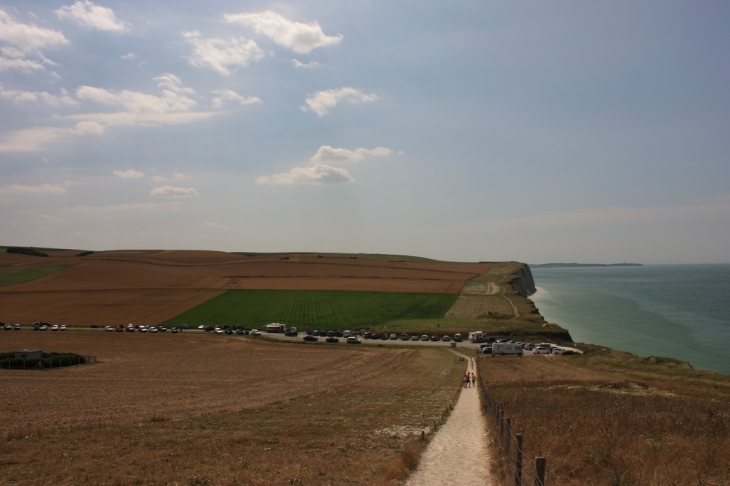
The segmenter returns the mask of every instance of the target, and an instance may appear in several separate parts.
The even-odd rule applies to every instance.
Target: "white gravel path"
[[[463,389],[453,411],[444,425],[437,433],[422,455],[419,465],[406,484],[412,486],[459,485],[471,486],[491,484],[488,469],[487,433],[485,420],[481,412],[477,387]]]

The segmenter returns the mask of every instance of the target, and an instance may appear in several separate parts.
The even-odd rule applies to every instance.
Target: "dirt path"
[[[419,465],[406,484],[410,486],[465,485],[488,485],[492,484],[488,469],[488,457],[486,423],[480,409],[477,387],[463,389],[452,413],[445,424],[438,432],[424,452]],[[469,371],[476,371],[470,367]]]

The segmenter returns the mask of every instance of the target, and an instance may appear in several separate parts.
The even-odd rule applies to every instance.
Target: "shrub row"
[[[47,257],[49,256],[45,253],[40,252],[32,248],[16,247],[8,247],[6,250],[7,253],[13,253],[29,255],[32,256]]]
[[[0,368],[7,369],[35,369],[39,364],[44,368],[54,368],[78,365],[86,363],[86,357],[71,353],[43,353],[43,358],[15,358],[15,352],[10,353],[0,353]]]

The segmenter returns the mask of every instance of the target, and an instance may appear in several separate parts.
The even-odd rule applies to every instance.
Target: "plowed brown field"
[[[43,278],[21,284],[0,288],[0,321],[27,324],[37,320],[74,325],[124,323],[155,324],[171,318],[229,289],[332,290],[458,294],[466,281],[489,270],[492,264],[433,262],[396,262],[342,258],[294,258],[284,260],[277,256],[262,256],[250,257],[220,252],[198,251],[117,251],[96,253],[85,257],[75,257],[73,252],[51,252],[47,258],[0,254],[0,270],[30,268],[64,263],[72,266]]]
[[[39,429],[72,428],[150,420],[154,416],[172,418],[253,407],[298,396],[320,392],[386,371],[402,362],[412,351],[334,346],[310,346],[273,343],[235,336],[108,333],[92,330],[59,332],[0,332],[0,347],[4,350],[26,348],[73,352],[83,355],[96,355],[99,361],[95,364],[43,371],[1,370],[0,406],[0,437]]]

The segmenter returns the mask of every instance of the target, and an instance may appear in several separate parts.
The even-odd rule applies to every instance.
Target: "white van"
[[[485,332],[483,331],[475,331],[473,332],[469,332],[469,341],[473,343],[477,343],[484,342],[485,336]]]
[[[343,333],[343,337],[346,338],[353,336],[354,336],[354,334],[353,332],[349,330],[345,330]]]
[[[492,356],[499,355],[510,355],[523,356],[523,350],[520,345],[513,343],[493,343],[492,348]]]

